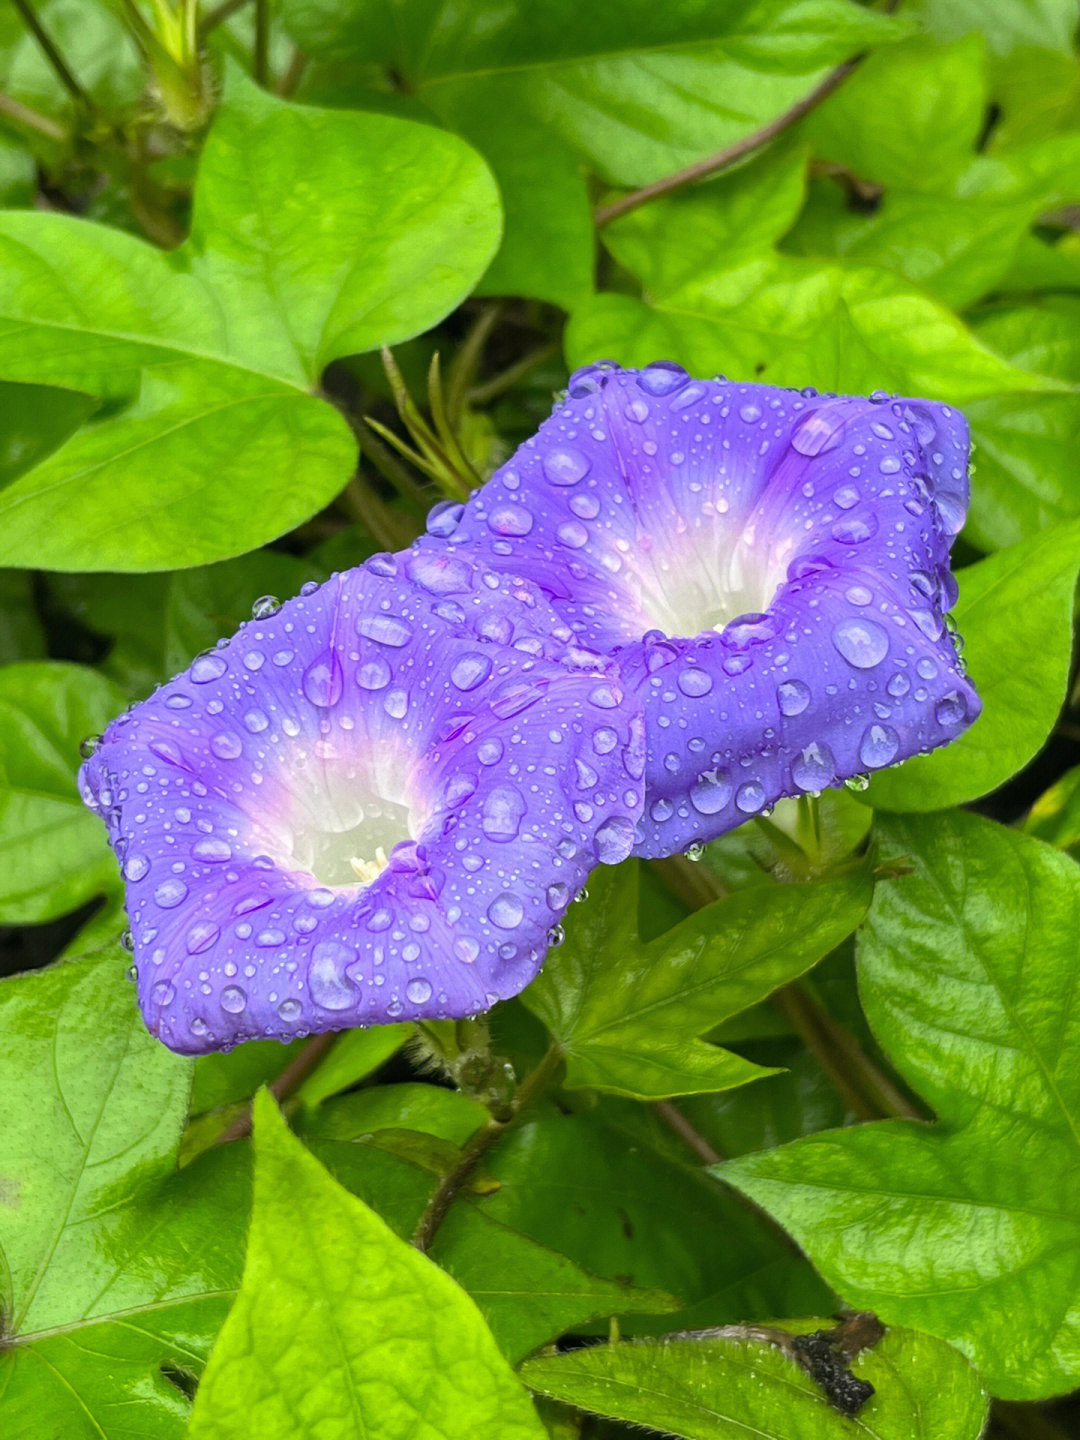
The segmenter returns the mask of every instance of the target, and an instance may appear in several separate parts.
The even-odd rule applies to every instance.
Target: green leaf
[[[471,1299],[434,1264],[397,1237],[373,1211],[340,1187],[290,1133],[266,1092],[257,1097],[255,1197],[243,1283],[198,1390],[190,1433],[193,1440],[255,1432],[267,1440],[294,1440],[298,1430],[316,1430],[328,1439],[361,1433],[373,1440],[462,1436],[541,1437],[544,1430]]]
[[[856,928],[869,905],[870,885],[862,871],[837,880],[753,890],[703,908],[658,938],[644,944],[638,934],[638,868],[625,866],[596,872],[590,882],[590,900],[570,917],[568,940],[552,957],[522,998],[567,1053],[567,1086],[599,1089],[636,1098],[656,1099],[741,1085],[767,1072],[740,1057],[707,1044],[697,1036],[803,973]]]
[[[7,665],[13,662],[44,658],[46,651],[46,641],[34,598],[31,575],[25,572],[0,572],[0,665]]]
[[[1072,850],[1080,843],[1080,765],[1070,769],[1036,800],[1025,820],[1023,828],[1030,834],[1061,849]]]
[[[76,786],[80,741],[99,732],[125,705],[125,693],[89,668],[57,662],[39,661],[0,667],[0,894],[0,914],[6,924],[34,923],[61,915],[117,884],[117,873],[100,820],[84,807]]]
[[[1069,674],[1074,589],[1080,560],[1080,522],[1074,521],[1017,544],[959,572],[960,597],[953,614],[966,643],[964,655],[985,708],[972,727],[954,742],[931,755],[915,757],[894,770],[877,775],[861,798],[880,809],[925,811],[960,804],[986,794],[1008,779],[1039,751],[1053,727],[1063,699]]]
[[[195,1058],[190,1113],[195,1116],[251,1098],[259,1087],[277,1077],[303,1047],[304,1042],[299,1040],[287,1045],[275,1040],[248,1042],[227,1053],[219,1052]]]
[[[574,1405],[580,1409],[691,1440],[844,1440],[856,1430],[870,1440],[979,1440],[986,1419],[987,1399],[971,1366],[952,1347],[913,1331],[891,1330],[875,1348],[862,1352],[853,1363],[854,1373],[874,1386],[875,1393],[854,1421],[836,1411],[801,1368],[772,1346],[750,1339],[716,1338],[633,1341],[540,1357],[527,1362],[519,1372],[526,1384],[543,1395]],[[829,1322],[805,1320],[796,1327],[803,1333],[829,1327]]]
[[[484,1167],[500,1188],[471,1202],[478,1211],[568,1258],[593,1274],[645,1290],[660,1290],[678,1297],[686,1307],[677,1316],[677,1325],[712,1324],[780,1314],[799,1314],[832,1304],[830,1295],[800,1256],[770,1227],[704,1173],[689,1150],[682,1161],[654,1144],[644,1125],[651,1112],[637,1104],[604,1100],[587,1115],[550,1115],[515,1128],[488,1156]],[[639,1333],[671,1330],[672,1320],[624,1317],[623,1329]]]
[[[910,11],[935,35],[945,40],[971,34],[982,36],[992,52],[1013,58],[1012,52],[1022,46],[1039,46],[1054,47],[1067,53],[1072,50],[1076,29],[1076,12],[1072,0],[996,0],[989,6],[982,0],[911,0]]]
[[[800,127],[800,134],[812,140],[819,156],[848,168],[859,177],[901,189],[947,193],[969,161],[984,126],[986,103],[983,44],[977,35],[968,35],[948,45],[935,45],[922,35],[872,54],[838,90],[812,112]]]
[[[938,1112],[936,1127],[892,1121],[835,1131],[731,1162],[718,1172],[777,1217],[849,1303],[875,1309],[887,1322],[915,1326],[953,1342],[975,1362],[995,1395],[1032,1399],[1073,1389],[1080,1377],[1080,1307],[1076,1275],[1080,1246],[1080,1017],[1075,980],[1080,930],[1080,871],[1070,858],[1032,838],[960,811],[881,823],[883,854],[911,857],[912,875],[879,885],[858,954],[861,996],[874,1031],[898,1068]]]
[[[190,240],[168,256],[122,233],[54,213],[0,215],[0,378],[66,387],[95,395],[104,405],[96,418],[41,463],[0,492],[0,562],[58,569],[160,569],[217,559],[256,546],[290,529],[326,503],[346,481],[356,458],[350,431],[338,411],[312,394],[323,366],[336,357],[405,338],[433,324],[464,297],[486,266],[499,236],[499,203],[491,177],[475,153],[453,136],[395,118],[304,109],[274,100],[231,70],[228,102],[220,109],[201,159]]]
[[[306,54],[355,65],[362,84],[375,64],[394,72],[411,98],[478,147],[492,165],[506,200],[508,238],[485,290],[505,289],[573,306],[590,287],[593,240],[583,169],[591,169],[611,184],[636,187],[745,137],[813,89],[829,68],[869,45],[887,43],[910,31],[905,20],[877,15],[839,0],[748,0],[717,6],[709,0],[685,0],[659,7],[646,0],[624,0],[615,26],[608,15],[570,0],[550,0],[542,6],[484,0],[450,19],[437,0],[395,0],[377,8],[358,0],[285,0],[284,21]]]
[[[338,1037],[327,1055],[296,1092],[305,1105],[317,1106],[333,1095],[348,1088],[372,1074],[398,1051],[413,1031],[412,1025],[404,1023],[346,1031]]]
[[[0,486],[6,485],[44,458],[66,440],[87,418],[96,406],[92,397],[73,391],[43,386],[0,383]]]
[[[248,1202],[244,1146],[218,1152],[178,1176],[172,1172],[190,1083],[191,1062],[172,1055],[149,1036],[136,1010],[124,952],[113,946],[99,954],[0,983],[0,1308],[0,1405],[7,1434],[64,1436],[66,1440],[129,1440],[136,1405],[139,1436],[152,1440],[181,1440],[189,1404],[167,1373],[199,1371],[239,1278],[239,1249]]]

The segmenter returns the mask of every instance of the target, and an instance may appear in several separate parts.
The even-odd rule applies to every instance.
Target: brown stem
[[[340,505],[350,517],[370,533],[380,547],[390,551],[396,551],[409,545],[415,537],[415,529],[404,517],[396,515],[359,476],[354,476],[338,497]]]
[[[205,14],[200,23],[199,28],[200,36],[204,35],[224,22],[245,5],[249,0],[223,0],[220,4]]]
[[[556,1072],[563,1059],[561,1048],[553,1041],[542,1059],[516,1090],[512,1103],[510,1117],[506,1120],[490,1120],[476,1131],[465,1144],[456,1165],[440,1182],[420,1219],[411,1244],[421,1251],[427,1253],[439,1228],[455,1200],[475,1173],[483,1159],[502,1137],[517,1124],[525,1110],[545,1088]]]
[[[699,910],[726,896],[727,890],[707,866],[699,862],[692,862],[683,854],[653,862],[653,868],[667,888],[692,911]]]
[[[308,63],[308,58],[301,50],[295,49],[276,87],[278,95],[283,98],[291,98],[298,86]]]
[[[475,385],[468,391],[468,399],[474,406],[480,406],[497,397],[511,387],[538,365],[560,353],[559,343],[553,341],[529,352],[498,374],[485,381]]]
[[[315,1069],[338,1037],[337,1032],[327,1032],[311,1038],[291,1062],[268,1087],[271,1093],[280,1102],[292,1095]],[[245,1110],[222,1135],[218,1143],[225,1143],[246,1138],[252,1131],[252,1108],[250,1104]]]
[[[703,1162],[707,1165],[715,1165],[722,1161],[723,1157],[691,1123],[683,1113],[671,1101],[656,1101],[653,1107],[655,1112]]]
[[[6,116],[13,124],[32,131],[55,143],[63,143],[67,138],[66,130],[48,117],[31,109],[15,99],[6,95],[0,94],[0,116]]]
[[[89,109],[93,108],[92,99],[75,77],[54,43],[38,19],[29,0],[12,0],[15,6],[43,52],[58,78],[74,99]]]
[[[255,25],[253,59],[253,75],[257,84],[266,87],[269,75],[269,53],[270,17],[268,0],[255,0]]]
[[[476,374],[488,339],[499,319],[503,308],[501,302],[495,301],[483,305],[458,350],[447,377],[446,398],[446,412],[452,426],[459,422],[470,385]]]
[[[864,52],[832,70],[817,87],[790,108],[757,130],[716,153],[627,194],[595,211],[594,221],[599,228],[659,197],[718,174],[769,143],[792,127],[839,88],[865,58]]]

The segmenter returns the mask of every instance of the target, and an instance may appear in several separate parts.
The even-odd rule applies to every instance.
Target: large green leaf
[[[1076,981],[1080,927],[1080,871],[1069,857],[1023,834],[961,812],[882,823],[883,854],[910,857],[913,874],[879,886],[859,950],[860,991],[868,1017],[887,1053],[939,1114],[936,1127],[894,1120],[836,1131],[730,1162],[719,1172],[782,1222],[846,1300],[875,1309],[888,1322],[919,1327],[951,1341],[972,1358],[995,1394],[1017,1399],[1070,1391],[1080,1380],[1080,1014]]]
[[[869,45],[889,42],[908,32],[907,22],[871,13],[844,0],[738,0],[718,6],[710,0],[675,0],[660,7],[646,0],[624,0],[617,16],[570,0],[549,0],[543,5],[482,0],[453,15],[435,0],[391,0],[376,6],[357,0],[285,0],[285,21],[306,53],[355,67],[365,82],[375,64],[395,75],[396,85],[479,148],[493,165],[507,202],[507,240],[489,284],[571,305],[591,284],[592,234],[582,169],[587,167],[614,185],[641,185],[745,136],[810,91],[828,68]]]
[[[966,638],[964,654],[985,709],[971,728],[949,746],[930,755],[915,757],[894,770],[876,775],[863,799],[884,810],[931,810],[963,803],[989,792],[1019,770],[1042,747],[1054,725],[1064,697],[1070,665],[1073,598],[1080,559],[1080,521],[1072,521],[999,552],[959,572],[960,596],[954,612],[960,633]]]
[[[247,1205],[244,1155],[220,1152],[177,1176],[172,1172],[190,1085],[191,1062],[172,1055],[149,1036],[136,1010],[124,952],[114,946],[97,955],[0,983],[0,1300],[4,1344],[0,1344],[0,1414],[6,1436],[64,1435],[65,1440],[128,1440],[134,1406],[138,1406],[138,1434],[148,1440],[180,1440],[189,1403],[167,1374],[200,1369],[239,1278],[239,1252]]]
[[[300,1430],[331,1439],[362,1434],[372,1440],[438,1440],[487,1434],[536,1440],[545,1432],[472,1300],[434,1264],[394,1235],[382,1219],[337,1184],[287,1128],[266,1092],[257,1097],[255,1197],[243,1283],[198,1390],[190,1433],[193,1440],[256,1433],[265,1440],[294,1440]]]
[[[0,921],[9,924],[33,923],[64,914],[118,882],[101,821],[85,808],[76,788],[80,741],[99,732],[124,707],[125,695],[112,683],[87,667],[48,661],[0,666]]]
[[[835,880],[759,889],[704,907],[656,939],[643,943],[638,931],[638,880],[636,866],[597,871],[590,883],[590,900],[569,917],[568,938],[522,997],[567,1053],[567,1085],[650,1099],[730,1088],[768,1073],[739,1056],[706,1043],[698,1036],[803,973],[856,928],[866,912],[871,888],[863,871]]]
[[[322,112],[277,102],[230,71],[228,103],[221,108],[201,159],[190,240],[169,256],[120,232],[55,214],[0,215],[0,378],[63,386],[99,397],[99,415],[39,465],[0,492],[0,562],[60,569],[163,569],[232,555],[281,534],[325,504],[349,477],[354,445],[343,417],[313,394],[322,368],[333,358],[405,338],[433,324],[465,296],[492,256],[500,228],[499,204],[493,181],[478,156],[454,136],[388,116]]]
[[[856,1432],[870,1440],[978,1440],[986,1419],[987,1401],[974,1370],[955,1350],[939,1341],[911,1331],[891,1330],[875,1348],[863,1352],[854,1362],[854,1373],[874,1386],[875,1393],[854,1421],[833,1409],[814,1382],[778,1349],[751,1339],[717,1338],[635,1341],[539,1357],[526,1363],[519,1371],[525,1383],[539,1393],[585,1410],[689,1440],[844,1440]],[[807,1321],[783,1328],[808,1332],[829,1327],[829,1322]]]

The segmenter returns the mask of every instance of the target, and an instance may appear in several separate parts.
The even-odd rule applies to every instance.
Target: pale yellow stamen
[[[350,857],[349,864],[362,884],[369,885],[381,874],[388,864],[388,858],[383,847],[377,846],[373,859],[363,859],[355,857]]]

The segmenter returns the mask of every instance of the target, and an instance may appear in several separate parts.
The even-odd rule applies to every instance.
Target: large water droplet
[[[676,393],[690,382],[690,377],[684,369],[673,362],[663,361],[656,361],[643,368],[639,373],[637,380],[638,386],[646,393],[655,397],[661,397]]]
[[[215,755],[223,759],[237,759],[242,753],[243,747],[240,738],[232,732],[222,732],[213,736],[210,741],[210,748]]]
[[[612,816],[599,827],[595,833],[596,851],[600,863],[611,865],[617,864],[628,857],[634,846],[634,825],[628,818],[623,816]]]
[[[359,666],[356,675],[357,684],[362,688],[371,691],[377,691],[384,688],[389,684],[391,677],[391,669],[386,660],[380,657],[376,657]]]
[[[352,1006],[357,995],[357,988],[345,973],[346,967],[354,963],[357,957],[356,951],[335,941],[323,941],[313,948],[308,974],[308,984],[312,998],[320,1008],[331,1011],[340,1011]]]
[[[413,1004],[422,1005],[430,1000],[432,993],[432,986],[428,980],[422,977],[414,977],[408,981],[405,992],[408,1000]]]
[[[543,473],[550,483],[561,486],[568,486],[576,484],[587,475],[591,467],[590,459],[579,450],[570,446],[562,446],[546,452],[542,460]]]
[[[131,882],[136,882],[142,879],[149,871],[149,861],[145,856],[138,854],[129,854],[123,863],[123,874],[125,879]]]
[[[508,892],[502,892],[491,903],[488,909],[488,915],[494,925],[501,929],[508,930],[514,929],[520,924],[524,914],[524,907],[519,899]]]
[[[489,528],[498,535],[514,537],[526,536],[532,529],[534,522],[532,514],[522,506],[507,504],[503,504],[495,508],[489,515],[487,521]]]
[[[779,683],[777,690],[777,699],[782,714],[789,717],[796,716],[804,712],[811,701],[811,691],[806,683],[797,678]]]
[[[227,664],[222,656],[212,651],[207,651],[196,657],[191,666],[189,673],[192,681],[197,684],[206,684],[221,677],[227,669]]]
[[[556,536],[559,541],[570,549],[581,549],[587,544],[589,537],[586,527],[578,521],[567,521],[562,523],[557,527]]]
[[[830,784],[835,778],[835,760],[828,746],[817,742],[813,742],[802,750],[792,765],[792,778],[795,785],[804,792],[818,792]]]
[[[804,456],[812,457],[833,450],[840,444],[844,429],[844,420],[826,408],[812,413],[801,419],[792,434],[791,443],[794,449]]]
[[[873,724],[864,732],[859,751],[861,763],[869,769],[879,769],[891,764],[899,750],[900,738],[896,730],[887,725]]]
[[[527,806],[520,793],[511,786],[497,786],[485,799],[482,810],[481,823],[484,834],[491,840],[498,842],[508,842],[517,836]]]
[[[186,946],[188,953],[193,955],[202,953],[211,947],[220,936],[220,929],[215,923],[205,921],[197,924],[188,931],[186,938]]]
[[[443,500],[434,505],[428,513],[426,521],[426,529],[428,533],[439,538],[447,538],[458,528],[464,511],[464,504],[453,500]]]
[[[763,785],[757,781],[748,781],[738,788],[735,798],[736,807],[743,813],[749,815],[754,814],[762,810],[765,804],[766,795]]]
[[[712,678],[705,670],[695,667],[690,667],[679,672],[677,679],[678,688],[686,695],[695,698],[706,695],[712,690],[713,684]]]
[[[304,670],[301,680],[302,690],[309,702],[319,708],[330,708],[340,700],[344,684],[341,664],[334,652],[327,649]]]
[[[245,992],[238,986],[228,986],[223,989],[220,998],[220,1002],[222,1009],[231,1014],[238,1014],[243,1012],[246,1007],[247,999]]]
[[[193,858],[212,863],[224,863],[231,859],[232,853],[231,847],[225,840],[215,837],[209,837],[195,843],[192,849]]]
[[[728,778],[723,771],[714,769],[700,774],[690,791],[690,800],[695,810],[704,815],[715,815],[727,805],[731,797],[732,788]]]
[[[850,664],[860,669],[869,669],[880,663],[887,654],[889,645],[887,632],[882,625],[870,619],[848,618],[838,623],[833,630],[833,642],[837,650]]]
[[[270,618],[279,610],[281,602],[274,595],[264,595],[257,598],[253,603],[251,613],[254,620],[264,620]]]
[[[474,651],[460,657],[454,664],[450,672],[451,681],[460,690],[466,692],[473,690],[487,679],[492,669],[492,659],[488,656]]]
[[[411,624],[402,617],[380,612],[372,614],[364,614],[358,617],[356,627],[360,635],[373,641],[391,648],[401,648],[409,642],[413,633]]]
[[[177,878],[169,878],[158,885],[154,893],[154,899],[161,908],[170,909],[180,905],[188,893],[188,887],[183,881]]]
[[[935,716],[939,724],[945,728],[954,728],[963,722],[967,714],[967,706],[964,697],[957,691],[952,691],[940,700],[935,707]]]

